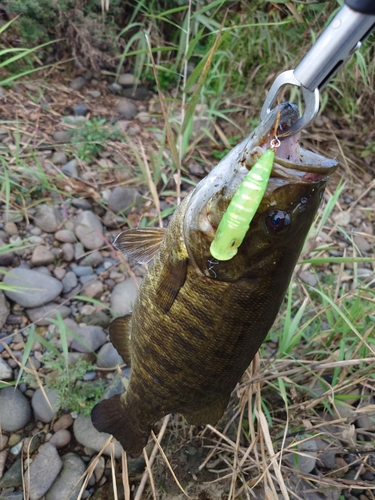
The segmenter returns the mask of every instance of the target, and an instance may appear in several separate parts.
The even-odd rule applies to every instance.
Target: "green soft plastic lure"
[[[211,254],[215,259],[223,261],[232,259],[236,254],[249,228],[251,222],[263,198],[272,169],[275,153],[271,148],[265,151],[246,176],[238,188],[220,222],[214,239],[211,244],[210,249]]]

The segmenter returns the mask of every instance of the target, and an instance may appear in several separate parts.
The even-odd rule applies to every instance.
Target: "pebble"
[[[71,201],[72,205],[79,209],[86,210],[91,210],[92,207],[90,202],[86,199],[82,198],[78,198],[76,199],[72,199]]]
[[[5,465],[7,459],[8,453],[7,451],[0,451],[0,481],[3,476]]]
[[[99,482],[103,475],[105,470],[105,460],[103,456],[100,456],[97,460],[97,462],[94,469],[94,473],[95,481],[98,482]],[[93,458],[94,461],[97,458]]]
[[[309,271],[301,271],[298,276],[299,276],[300,279],[307,284],[314,287],[317,285],[317,278],[315,274]]]
[[[139,121],[144,124],[149,123],[151,120],[151,118],[148,112],[140,112],[136,117],[138,121]]]
[[[75,222],[75,233],[80,242],[84,245],[85,248],[92,250],[97,249],[103,246],[104,242],[103,236],[103,227],[99,219],[93,212],[89,211],[85,211],[79,214]]]
[[[66,269],[62,268],[55,268],[53,271],[53,275],[59,280],[61,281],[65,276],[66,274]]]
[[[359,235],[355,234],[353,240],[354,238],[354,242],[357,246],[360,251],[366,253],[371,251],[372,247],[368,240],[364,237],[361,235]]]
[[[7,222],[4,227],[4,228],[6,232],[9,236],[17,235],[18,233],[18,229],[15,223],[13,222]]]
[[[45,392],[49,401],[47,401],[41,389],[39,387],[34,393],[32,398],[31,403],[34,413],[35,419],[45,423],[49,423],[53,420],[56,414],[52,408],[55,408],[58,404],[58,398],[57,393],[55,389],[51,389],[45,388]]]
[[[349,212],[337,212],[332,215],[332,218],[334,222],[334,223],[340,226],[348,226],[351,221],[351,213]]]
[[[69,83],[69,87],[73,90],[79,91],[80,90],[87,84],[87,80],[82,76],[79,76],[75,78]]]
[[[148,90],[143,86],[142,85],[138,85],[135,89],[131,88],[124,88],[122,92],[122,94],[124,97],[136,100],[145,100],[149,98],[150,94]]]
[[[22,436],[19,434],[15,434],[15,433],[11,435],[9,439],[9,447],[12,447],[16,445],[22,440]]]
[[[3,292],[0,289],[0,329],[3,327],[7,320],[10,310],[9,304]],[[0,375],[0,379],[1,381],[1,377]]]
[[[109,439],[110,435],[106,433],[101,433],[95,429],[89,417],[84,417],[83,415],[79,415],[75,420],[73,429],[75,437],[79,443],[86,447],[93,449],[95,452],[99,452],[103,447],[107,441]],[[115,450],[114,454],[116,459],[120,459],[122,454],[122,448],[120,444],[117,440],[112,440],[115,446]],[[110,446],[107,446],[104,451],[104,454],[110,456]]]
[[[13,269],[11,274],[5,276],[3,282],[10,285],[24,288],[20,290],[8,290],[4,292],[6,296],[18,304],[26,308],[34,308],[50,302],[59,296],[63,288],[62,283],[55,278],[38,271],[19,267]]]
[[[129,73],[123,73],[125,74],[120,74],[117,81],[118,81],[118,85],[119,84],[126,87],[127,86],[133,86],[135,83],[135,77],[133,74]]]
[[[80,352],[85,353],[89,353],[98,349],[106,342],[107,338],[106,334],[102,328],[98,326],[83,325],[78,328],[77,333],[78,337],[82,340],[82,343],[75,339],[73,339],[72,348]]]
[[[70,138],[71,138],[70,134],[66,131],[65,130],[61,130],[59,131],[55,131],[53,135],[53,139],[55,142],[62,143],[66,143],[70,142]]]
[[[133,188],[129,188],[118,186],[113,189],[110,195],[108,202],[108,209],[117,214],[127,208],[124,212],[126,216],[130,211],[132,207],[141,197],[137,189]]]
[[[0,380],[6,381],[9,380],[13,380],[13,371],[12,369],[4,359],[0,356]]]
[[[67,429],[72,425],[74,421],[71,415],[69,414],[64,414],[54,423],[53,428],[54,432],[57,433],[58,431]]]
[[[87,90],[86,94],[93,98],[99,98],[101,96],[101,92],[97,90]]]
[[[62,457],[62,468],[53,485],[49,490],[46,496],[45,500],[63,500],[61,499],[77,500],[82,484],[83,480],[80,481],[81,476],[83,475],[86,469],[86,464],[79,456],[73,453],[68,453]]]
[[[86,266],[76,265],[78,266],[74,266],[73,269],[74,274],[78,277],[88,276],[92,276],[93,274],[93,270],[91,266]]]
[[[76,159],[72,159],[61,167],[61,171],[67,175],[74,178],[78,178],[78,162]]]
[[[55,233],[55,239],[61,242],[66,243],[74,243],[77,241],[73,232],[66,229],[61,229]]]
[[[26,314],[30,321],[40,326],[44,326],[49,325],[52,323],[50,319],[56,320],[58,314],[65,318],[69,316],[71,312],[71,310],[68,306],[62,305],[52,302],[42,306],[35,308],[27,309]]]
[[[100,265],[103,261],[103,257],[100,251],[96,250],[82,258],[80,265],[85,266],[89,266],[96,267]]]
[[[114,94],[121,94],[123,89],[123,87],[119,84],[115,82],[112,82],[108,87],[109,90]]]
[[[59,152],[59,151],[54,153],[51,159],[52,163],[57,164],[64,165],[67,161],[67,155],[63,152]]]
[[[110,211],[107,211],[104,216],[103,218],[103,222],[107,228],[116,229],[120,227],[124,224],[124,220],[121,216],[114,214]]]
[[[78,242],[76,242],[74,246],[74,256],[76,261],[80,260],[84,255],[85,253],[84,247],[82,243]]]
[[[17,487],[22,484],[22,463],[19,457],[5,473],[0,481],[0,491],[6,488]]]
[[[286,456],[286,460],[292,465],[295,465],[298,469],[300,471],[304,473],[310,473],[314,468],[316,464],[318,448],[317,444],[313,438],[298,445],[298,451],[301,453],[292,453]],[[299,439],[301,440],[306,438],[308,436],[301,436],[300,434]]]
[[[134,303],[136,299],[138,293],[138,289],[141,282],[141,278],[137,278],[138,288],[134,280],[135,279],[130,278],[116,285],[113,290],[111,294],[110,301],[111,307],[115,313],[122,316],[130,313],[133,309]]]
[[[63,288],[63,293],[67,293],[77,286],[78,282],[78,280],[76,274],[72,271],[68,271],[62,280]]]
[[[84,104],[77,104],[73,106],[73,108],[74,114],[77,116],[86,116],[89,112],[89,111],[88,107]]]
[[[56,232],[63,221],[59,211],[55,207],[51,205],[39,205],[38,209],[34,217],[34,224],[45,232],[49,233]]]
[[[63,466],[63,465],[55,446],[49,443],[45,443],[40,449],[40,451],[31,464],[29,468],[29,476],[30,480],[29,487],[29,494],[30,500],[38,500],[47,493],[56,479]]]
[[[28,238],[28,240],[29,242],[34,245],[35,244],[39,245],[39,244],[43,243],[43,238],[41,236],[33,235]]]
[[[29,401],[19,390],[12,387],[6,387],[0,390],[0,426],[3,432],[13,432],[21,429],[31,420],[31,410]]]
[[[104,286],[102,282],[97,280],[92,283],[90,283],[82,290],[81,295],[85,296],[86,297],[99,299],[103,293],[104,291]]]
[[[124,363],[121,356],[110,341],[102,346],[98,352],[97,360],[96,363],[98,367],[106,368],[110,368],[114,367],[118,364],[122,364]]]
[[[34,266],[39,266],[48,265],[54,263],[55,259],[55,257],[53,253],[43,245],[39,245],[34,248],[31,259],[31,261]]]
[[[115,107],[116,112],[121,115],[121,117],[125,118],[127,120],[132,120],[138,113],[138,109],[134,103],[128,99],[124,98],[121,98]]]
[[[87,316],[82,316],[81,318],[81,322],[90,325],[100,326],[105,329],[109,326],[110,320],[106,313],[103,311],[95,311],[95,312]]]
[[[21,441],[9,449],[10,453],[14,456],[18,456],[20,454],[23,447],[23,440],[21,440]]]
[[[63,253],[63,258],[66,262],[70,262],[73,260],[74,256],[74,248],[72,244],[70,243],[64,243],[61,248],[61,249]]]
[[[58,449],[68,445],[72,438],[71,434],[68,430],[62,429],[58,431],[52,436],[52,437],[49,442],[54,445]]]

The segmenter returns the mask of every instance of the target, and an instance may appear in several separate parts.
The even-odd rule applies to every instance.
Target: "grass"
[[[119,479],[123,481],[126,499],[146,498],[168,498],[175,482],[178,493],[185,491],[185,498],[206,498],[219,492],[229,500],[265,495],[269,498],[296,498],[295,476],[312,490],[324,491],[331,488],[348,493],[353,485],[346,481],[340,468],[320,469],[321,476],[300,472],[300,466],[307,453],[306,442],[324,438],[327,449],[336,448],[341,456],[355,457],[358,464],[365,464],[374,439],[371,430],[361,429],[356,437],[353,424],[358,416],[366,414],[366,405],[374,388],[375,345],[374,338],[374,292],[370,285],[375,276],[361,279],[359,269],[374,270],[374,259],[361,257],[347,230],[334,221],[332,214],[363,208],[356,198],[351,206],[342,201],[360,185],[368,197],[375,186],[362,177],[375,146],[370,121],[374,99],[364,102],[373,87],[374,63],[373,40],[369,40],[323,94],[322,114],[329,117],[329,127],[313,128],[302,137],[313,149],[328,156],[340,156],[345,166],[346,182],[327,194],[325,204],[311,232],[279,316],[260,352],[238,386],[225,419],[217,427],[192,428],[179,416],[165,417],[152,449],[145,452],[146,468],[141,478],[129,477],[124,453],[121,464],[111,458],[111,473],[115,493]],[[138,2],[133,17],[120,35],[125,45],[117,70],[131,59],[137,81],[146,77],[160,97],[164,108],[156,114],[160,124],[147,126],[150,136],[126,139],[118,137],[104,119],[91,117],[72,133],[72,145],[65,145],[67,152],[78,157],[82,168],[90,167],[95,174],[93,184],[73,182],[57,171],[47,174],[44,161],[30,147],[42,137],[33,130],[32,141],[22,146],[21,136],[27,124],[21,120],[3,124],[16,138],[14,150],[1,152],[1,201],[6,211],[21,211],[27,218],[28,210],[58,193],[64,202],[93,190],[99,205],[105,209],[107,203],[100,199],[101,188],[118,186],[116,171],[126,167],[130,177],[119,184],[142,189],[148,202],[138,216],[123,218],[128,225],[164,225],[185,190],[194,182],[188,174],[188,163],[193,160],[210,167],[214,165],[246,134],[256,126],[265,94],[277,74],[296,65],[337,6],[336,2],[303,4],[295,2],[279,3],[242,2],[237,12],[229,1],[215,1],[205,6],[192,2],[179,7],[155,11],[155,4]],[[73,367],[68,363],[68,332],[59,317],[53,324],[60,337],[60,347],[33,328],[29,328],[17,382],[27,373],[35,386],[57,388],[63,408],[87,413],[102,389],[79,384],[85,371],[94,367],[84,364]],[[204,455],[190,466],[200,480],[186,479],[179,453],[188,446],[197,449],[204,447]],[[35,339],[42,344],[46,353],[42,371],[26,367]],[[215,128],[205,127],[197,137],[193,126],[199,104],[203,104],[210,123],[215,118]],[[113,167],[100,167],[97,163],[104,153],[118,154],[122,160]],[[305,270],[316,276],[316,285],[310,286],[297,277]],[[75,300],[102,307],[102,302],[78,295]],[[359,479],[356,484],[373,493],[374,485]],[[82,494],[100,453],[91,464],[81,490]],[[343,403],[349,405],[350,418],[342,412]],[[369,207],[367,216],[370,222],[374,220]]]

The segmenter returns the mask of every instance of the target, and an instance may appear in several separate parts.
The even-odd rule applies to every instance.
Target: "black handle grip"
[[[364,14],[370,14],[375,15],[375,0],[345,0],[345,4],[352,9],[357,12]]]

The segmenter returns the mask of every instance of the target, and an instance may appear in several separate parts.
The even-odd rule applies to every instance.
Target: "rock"
[[[77,104],[73,106],[73,111],[76,116],[86,116],[89,112],[89,111],[88,107],[84,104]]]
[[[118,84],[119,84],[125,87],[129,86],[133,86],[135,83],[135,78],[133,74],[127,73],[123,73],[125,74],[120,74],[118,78]]]
[[[137,278],[137,285],[133,278],[124,281],[116,285],[112,291],[110,299],[111,307],[115,313],[122,316],[130,313],[133,309],[134,303],[136,299],[138,293],[138,289],[141,282],[141,278]]]
[[[38,271],[19,267],[13,269],[10,274],[5,276],[3,282],[8,285],[11,285],[15,287],[24,287],[19,290],[8,290],[4,292],[7,297],[25,308],[34,308],[50,302],[59,296],[63,288],[62,283],[55,278]]]
[[[66,269],[62,268],[55,268],[53,271],[53,275],[59,280],[61,281],[65,276],[66,274]]]
[[[1,479],[3,476],[6,461],[7,459],[8,453],[5,449],[5,451],[0,451],[0,485],[1,483]]]
[[[79,214],[75,222],[75,233],[77,237],[84,246],[86,248],[92,250],[97,249],[103,246],[104,242],[103,236],[103,228],[101,223],[97,216],[93,212],[85,211]]]
[[[15,223],[13,222],[7,222],[4,227],[5,230],[8,235],[11,236],[18,235],[18,229]]]
[[[95,482],[99,482],[103,475],[105,470],[105,460],[103,456],[100,456],[97,461],[94,471]],[[95,460],[96,460],[96,458],[92,459]]]
[[[140,112],[136,117],[138,121],[139,121],[144,124],[149,123],[151,120],[151,118],[148,112]]]
[[[93,271],[91,267],[92,266],[83,266],[79,265],[81,266],[75,266],[73,267],[73,271],[77,277],[90,276],[94,277]]]
[[[19,390],[12,387],[6,387],[0,390],[0,426],[3,432],[13,432],[21,429],[31,420],[31,410],[29,401]]]
[[[55,261],[55,257],[53,253],[44,246],[43,245],[39,245],[34,248],[31,259],[31,261],[34,266],[42,266],[51,264]]]
[[[129,212],[135,203],[142,198],[138,191],[134,188],[125,188],[120,186],[116,186],[113,190],[110,195],[108,202],[108,208],[113,212],[117,214],[123,210],[126,216]]]
[[[77,198],[71,200],[72,205],[79,209],[86,210],[91,210],[92,206],[90,202],[86,199],[82,198]]]
[[[62,468],[63,464],[59,456],[55,446],[49,443],[45,443],[40,449],[38,454],[31,464],[29,468],[30,481],[29,488],[29,494],[30,500],[38,500],[48,492]]]
[[[0,356],[0,380],[6,381],[9,380],[13,380],[13,371],[12,369],[4,359]]]
[[[121,94],[123,87],[119,84],[115,82],[112,82],[108,87],[109,90],[114,94]]]
[[[61,305],[52,302],[42,306],[35,308],[27,309],[26,314],[31,322],[35,322],[38,326],[43,326],[51,324],[50,319],[56,319],[58,313],[64,318],[68,317],[71,313],[71,309],[65,305]]]
[[[87,84],[87,80],[82,76],[79,76],[75,78],[69,83],[69,87],[73,90],[79,91],[80,90]]]
[[[113,228],[115,229],[120,227],[124,224],[124,220],[121,216],[114,214],[110,211],[107,211],[104,216],[103,221],[104,225],[108,228]]]
[[[3,267],[7,267],[12,265],[14,261],[15,257],[15,255],[13,251],[11,251],[9,252],[0,254],[0,266]],[[0,247],[4,246],[5,244],[3,240],[1,238],[0,240]]]
[[[118,364],[123,364],[124,362],[122,358],[116,349],[110,341],[101,347],[98,353],[96,364],[99,367],[106,368],[110,368],[114,367]]]
[[[19,457],[12,465],[3,476],[0,482],[0,491],[6,488],[17,487],[22,485],[22,469],[21,471],[22,463]]]
[[[63,500],[61,499],[77,500],[83,480],[79,481],[81,476],[83,475],[86,469],[86,465],[80,457],[73,453],[68,453],[62,457],[62,469],[46,496],[45,500]]]
[[[57,164],[64,165],[67,161],[67,157],[65,153],[63,152],[58,152],[60,151],[53,153],[52,160],[51,158],[52,163]]]
[[[314,469],[317,459],[318,446],[314,439],[310,439],[298,445],[298,453],[292,453],[286,456],[286,461],[292,465],[297,467],[299,471],[305,473],[309,473]],[[303,436],[299,435],[299,440],[305,439],[308,436]]]
[[[86,94],[93,98],[99,98],[101,96],[101,92],[98,90],[87,90]]]
[[[83,325],[78,328],[77,334],[82,341],[82,343],[75,339],[73,339],[72,348],[80,352],[85,353],[89,353],[98,349],[106,342],[107,338],[106,334],[102,328],[98,326],[93,326]]]
[[[71,415],[69,414],[64,414],[54,423],[53,428],[53,429],[56,434],[59,430],[63,430],[67,429],[72,425],[74,421]]]
[[[85,286],[81,293],[81,295],[91,298],[94,298],[99,299],[103,293],[104,291],[104,286],[102,282],[100,281],[95,281]]]
[[[121,115],[121,116],[127,120],[132,120],[138,113],[138,109],[135,104],[128,99],[122,98],[121,98],[115,107],[116,112]]]
[[[311,272],[307,271],[301,271],[299,274],[299,278],[304,282],[309,285],[315,287],[317,284],[317,278],[315,274]]]
[[[82,258],[81,262],[80,260],[80,265],[85,266],[89,266],[96,267],[100,265],[103,261],[104,259],[100,251],[96,250],[97,251],[94,251]]]
[[[91,314],[87,316],[82,316],[81,318],[81,322],[86,324],[87,325],[91,325],[100,326],[105,329],[109,326],[110,320],[107,315],[104,311],[96,311]]]
[[[70,243],[64,243],[61,248],[63,253],[63,257],[66,262],[70,262],[73,260],[74,256],[74,248],[72,244]]]
[[[149,98],[150,94],[148,90],[143,86],[142,85],[138,85],[135,89],[133,88],[127,88],[123,89],[122,94],[124,97],[136,100],[145,100]]]
[[[10,312],[10,309],[9,304],[5,297],[4,293],[0,290],[0,331],[4,324],[5,324],[7,319]],[[2,379],[1,375],[0,377],[0,381]]]
[[[75,159],[73,159],[71,160],[62,166],[61,171],[67,175],[74,178],[78,178],[78,166],[79,164],[77,160]]]
[[[95,429],[89,417],[84,417],[83,415],[79,415],[75,420],[73,429],[76,440],[83,445],[96,451],[97,452],[101,451],[102,448],[110,437],[110,435],[106,433],[101,433]],[[117,459],[121,458],[122,452],[122,448],[120,444],[117,440],[113,439],[113,442],[115,446],[115,458]],[[104,454],[110,456],[110,446],[107,446],[104,451]]]
[[[54,445],[58,449],[68,445],[71,440],[72,436],[70,432],[68,430],[62,429],[58,431],[52,436],[52,437],[49,442]]]
[[[55,239],[61,242],[66,243],[74,243],[77,241],[73,232],[66,229],[63,229],[58,231],[55,234]]]
[[[35,419],[45,423],[51,422],[54,418],[56,414],[54,410],[58,404],[58,398],[57,393],[55,389],[49,389],[45,388],[45,392],[49,401],[47,401],[41,389],[39,387],[34,393],[31,402],[35,417]]]
[[[55,142],[62,143],[66,143],[70,142],[71,135],[66,131],[64,130],[59,130],[61,131],[56,131],[53,135],[53,139]]]
[[[62,280],[63,288],[63,293],[67,293],[77,286],[78,282],[78,280],[76,274],[72,271],[68,271]]]
[[[59,211],[52,205],[40,205],[34,217],[34,224],[45,232],[50,233],[57,231],[59,227],[63,222],[62,218]]]
[[[372,247],[370,243],[366,238],[361,235],[355,234],[353,240],[354,238],[354,242],[357,246],[360,251],[366,253],[371,251]]]
[[[85,252],[83,244],[79,242],[76,242],[74,246],[74,254],[75,260],[79,260],[84,256]]]

